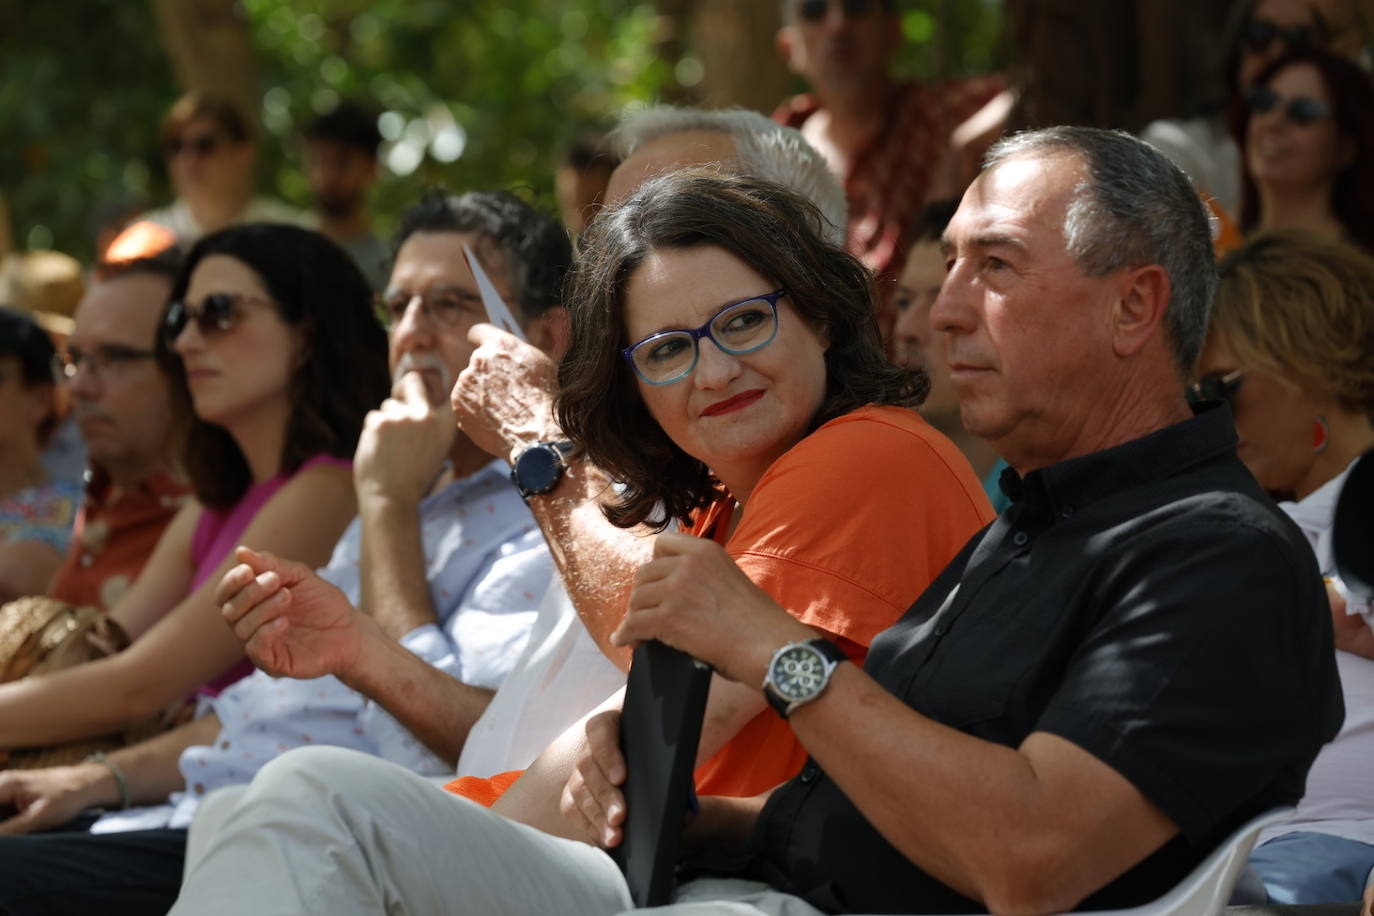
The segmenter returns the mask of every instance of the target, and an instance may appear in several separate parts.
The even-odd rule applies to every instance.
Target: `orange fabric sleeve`
[[[454,794],[462,796],[489,808],[524,773],[523,769],[498,774],[489,778],[469,777],[459,777],[445,784],[444,789]]]

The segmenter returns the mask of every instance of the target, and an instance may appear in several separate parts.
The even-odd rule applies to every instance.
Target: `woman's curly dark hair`
[[[250,224],[228,228],[202,238],[190,251],[174,283],[170,301],[183,299],[196,266],[209,255],[227,255],[240,261],[260,276],[282,320],[303,330],[304,355],[291,380],[291,411],[284,440],[279,470],[291,473],[319,452],[351,460],[367,413],[382,402],[390,390],[386,336],[371,307],[371,289],[348,254],[320,233],[289,225]],[[194,413],[182,362],[164,333],[159,335],[156,347],[157,360],[167,374],[182,438],[182,462],[198,500],[207,507],[225,509],[236,503],[253,483],[247,460],[228,430],[200,419]]]
[[[563,430],[594,462],[624,487],[604,509],[609,521],[624,528],[647,522],[660,528],[710,503],[719,493],[719,483],[708,468],[675,445],[652,418],[639,395],[635,375],[620,355],[627,341],[624,316],[626,286],[635,269],[653,251],[711,245],[723,248],[788,293],[790,304],[827,341],[825,395],[809,430],[869,403],[915,407],[923,401],[930,384],[923,372],[894,366],[886,360],[876,323],[870,272],[850,255],[823,241],[823,218],[810,202],[782,186],[753,177],[725,176],[713,170],[687,170],[653,179],[613,210],[605,212],[590,226],[572,278],[568,299],[572,326],[571,344],[559,367],[558,417]]]

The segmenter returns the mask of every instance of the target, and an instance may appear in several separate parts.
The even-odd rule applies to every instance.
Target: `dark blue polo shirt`
[[[1083,903],[1089,909],[1135,906],[1165,893],[1239,824],[1266,809],[1295,802],[1303,793],[1306,771],[1321,745],[1336,735],[1343,717],[1326,596],[1311,550],[1291,521],[1267,499],[1236,456],[1230,411],[1219,407],[1133,442],[1006,480],[1014,504],[975,537],[897,623],[874,639],[865,668],[880,684],[925,716],[988,741],[1015,748],[1033,731],[1049,732],[1075,743],[1125,776],[1180,827],[1179,836]],[[753,839],[763,877],[827,910],[878,913],[987,911],[920,870],[886,842],[814,761],[773,795]]]

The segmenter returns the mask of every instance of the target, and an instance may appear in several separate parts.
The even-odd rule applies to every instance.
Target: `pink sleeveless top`
[[[283,473],[251,486],[234,506],[225,510],[204,509],[199,518],[191,541],[192,561],[196,571],[191,586],[192,592],[212,575],[220,564],[239,543],[244,531],[262,507],[294,474],[320,464],[351,468],[351,461],[322,453],[309,458],[292,474]],[[217,696],[222,690],[251,672],[254,667],[250,661],[245,660],[197,690],[197,696]]]

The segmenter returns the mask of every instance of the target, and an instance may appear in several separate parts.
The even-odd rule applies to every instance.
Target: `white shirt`
[[[546,593],[525,650],[470,733],[457,764],[456,775],[486,777],[511,770],[524,769],[558,736],[625,684],[626,676],[599,650],[577,614],[561,581],[556,578]]]
[[[1345,721],[1339,734],[1320,751],[1308,774],[1305,794],[1292,818],[1264,830],[1258,842],[1295,831],[1319,832],[1374,845],[1374,661],[1339,650],[1335,652],[1345,706]],[[1329,575],[1333,565],[1330,533],[1337,499],[1350,468],[1301,501],[1279,504],[1303,530],[1315,550],[1320,568]]]
[[[421,503],[421,530],[432,603],[440,622],[420,627],[402,637],[401,644],[426,661],[470,685],[496,689],[521,654],[552,576],[552,561],[543,537],[509,478],[504,462],[493,461],[475,474],[454,483]],[[445,774],[450,768],[412,736],[398,721],[331,676],[312,680],[274,679],[258,670],[207,702],[221,720],[221,731],[213,744],[187,748],[179,759],[187,790],[173,794],[170,805],[106,814],[91,830],[95,833],[189,824],[201,796],[218,787],[248,783],[262,766],[286,750],[310,744],[336,745],[380,756],[428,776]],[[360,524],[356,519],[343,535],[321,576],[337,585],[355,605],[359,597]]]

